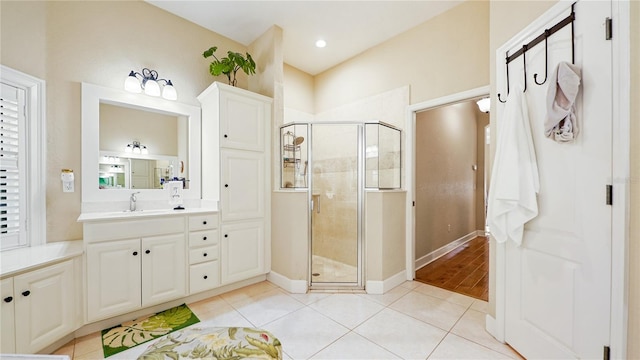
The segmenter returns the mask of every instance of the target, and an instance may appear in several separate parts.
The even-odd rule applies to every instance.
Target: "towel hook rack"
[[[526,52],[532,48],[543,40],[545,41],[545,76],[543,81],[539,83],[537,79],[537,73],[534,74],[534,81],[537,85],[541,85],[546,82],[548,75],[548,38],[552,35],[566,26],[570,24],[571,26],[571,49],[572,63],[575,64],[575,42],[574,32],[575,10],[574,11],[575,3],[571,4],[571,13],[563,19],[550,28],[546,29],[543,33],[528,43],[511,55],[509,55],[507,50],[505,61],[506,65],[507,98],[509,94],[509,63],[516,59],[521,55],[523,55],[524,91],[527,89],[526,63]],[[498,100],[502,103],[506,103],[506,99],[501,99],[501,93],[497,93]]]

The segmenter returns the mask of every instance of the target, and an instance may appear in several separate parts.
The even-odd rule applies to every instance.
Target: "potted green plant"
[[[250,54],[246,52],[246,57],[239,53],[231,51],[228,51],[227,56],[220,59],[217,58],[215,54],[217,47],[215,46],[210,48],[203,53],[203,57],[206,58],[213,57],[215,60],[211,62],[209,69],[210,73],[214,76],[218,76],[222,74],[227,76],[229,85],[236,86],[237,81],[236,76],[237,72],[241,70],[248,75],[255,74],[256,65]]]

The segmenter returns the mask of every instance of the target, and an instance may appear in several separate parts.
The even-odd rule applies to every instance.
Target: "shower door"
[[[310,209],[311,235],[310,288],[344,287],[362,288],[361,227],[362,179],[361,170],[362,124],[312,124],[311,129]]]

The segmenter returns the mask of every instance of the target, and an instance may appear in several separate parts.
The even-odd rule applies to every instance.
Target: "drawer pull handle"
[[[30,291],[28,290],[23,292],[22,291],[22,295],[26,297],[30,295]]]
[[[203,255],[204,257],[208,257],[206,256],[209,254],[205,253]]]
[[[204,236],[203,239],[203,241],[206,241],[207,240],[207,236]]]
[[[206,276],[205,274],[203,278],[206,280],[208,278],[207,274]]]
[[[146,250],[145,252],[146,254],[150,254],[151,251],[150,250]]]
[[[204,222],[203,220],[203,225],[206,225],[207,223],[206,219]]]
[[[3,302],[9,303],[14,299],[12,298],[14,297],[10,296],[8,297],[7,297],[3,299],[5,301]]]
[[[138,254],[137,250],[136,252],[135,250],[133,253],[133,256],[137,256]]]

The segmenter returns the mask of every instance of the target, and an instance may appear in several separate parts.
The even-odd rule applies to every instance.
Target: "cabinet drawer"
[[[195,293],[214,288],[220,284],[219,269],[219,261],[216,260],[190,266],[190,293]]]
[[[218,245],[214,245],[190,250],[190,257],[189,255],[190,264],[195,264],[207,261],[216,260],[218,259],[218,255],[219,251]]]
[[[189,248],[218,244],[218,229],[214,230],[208,230],[193,232],[189,233]]]
[[[217,214],[206,214],[204,215],[195,215],[189,216],[189,231],[211,229],[218,228],[218,218]]]

